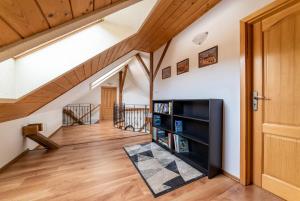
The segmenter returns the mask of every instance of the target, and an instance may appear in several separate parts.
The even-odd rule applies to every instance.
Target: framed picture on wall
[[[216,47],[213,47],[200,53],[199,54],[199,68],[200,68],[214,64],[218,62],[218,46],[214,46]]]
[[[189,59],[186,59],[182,61],[177,63],[177,75],[179,75],[185,73],[189,71]]]
[[[162,79],[170,78],[171,76],[171,66],[169,66],[163,69],[162,70]]]

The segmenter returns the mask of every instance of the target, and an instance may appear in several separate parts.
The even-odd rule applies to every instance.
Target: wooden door
[[[101,87],[101,106],[100,119],[103,120],[112,120],[113,118],[113,111],[114,103],[116,102],[117,90],[115,87]]]
[[[253,182],[267,190],[287,200],[300,200],[300,3],[287,8],[255,24],[253,28],[253,90],[258,92],[258,98],[253,100],[258,100],[258,110],[253,112]]]

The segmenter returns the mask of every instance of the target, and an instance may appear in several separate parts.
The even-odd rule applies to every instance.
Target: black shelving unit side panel
[[[223,135],[222,137],[223,129],[223,100],[217,99],[212,99],[214,100],[210,100],[209,109],[209,114],[210,112],[209,119],[210,117],[209,131],[210,135],[209,136],[209,157],[208,178],[211,178],[221,173],[222,163],[222,143]]]
[[[209,100],[175,100],[174,103],[174,115],[179,115],[187,117],[195,117],[209,120]]]

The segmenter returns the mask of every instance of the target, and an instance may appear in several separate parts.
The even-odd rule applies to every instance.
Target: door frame
[[[115,86],[101,86],[100,89],[100,96],[101,94],[100,102],[101,100],[100,106],[100,110],[99,119],[100,121],[104,119],[102,119],[102,113],[101,115],[102,111],[102,88],[111,89],[115,89],[116,91],[116,102],[117,104],[118,96],[118,88]]]
[[[252,38],[253,34],[253,25],[258,22],[278,12],[299,2],[298,0],[276,0],[263,8],[246,17],[240,21],[240,61],[241,65],[240,84],[240,151],[240,183],[244,185],[248,185],[252,183],[253,176],[252,173],[252,160],[253,156],[252,141],[253,132],[252,131],[253,122],[252,115],[252,107],[253,65],[253,61],[252,57],[253,47],[252,49],[253,42]]]

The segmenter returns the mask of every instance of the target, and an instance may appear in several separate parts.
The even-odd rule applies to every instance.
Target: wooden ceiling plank
[[[106,50],[102,53],[100,57],[99,62],[98,70],[102,69],[103,68],[105,63],[105,59],[108,53],[108,49]]]
[[[83,65],[81,65],[77,67],[74,69],[76,75],[80,82],[83,82],[81,81],[85,80],[85,76],[84,69]]]
[[[183,14],[181,16],[177,21],[169,26],[168,29],[163,32],[157,39],[153,41],[152,45],[149,46],[149,51],[158,49],[162,45],[164,44],[166,40],[173,37],[179,33],[187,27],[204,14],[214,6],[221,1],[219,0],[207,0],[203,2],[199,1],[198,1],[188,10]]]
[[[94,1],[92,0],[70,0],[72,10],[73,14],[73,17],[77,17],[83,15],[84,15],[93,11],[93,7]]]
[[[154,30],[152,30],[152,34],[151,34],[149,39],[143,44],[143,47],[150,47],[153,43],[157,41],[157,38],[159,38],[161,34],[162,35],[164,31],[168,30],[169,26],[170,26],[175,23],[178,23],[178,21],[182,16],[185,12],[186,12],[193,6],[200,3],[202,5],[205,0],[185,0],[171,15],[169,15],[167,19],[163,21],[163,23],[158,27]]]
[[[138,33],[137,41],[136,45],[137,49],[140,49],[141,45],[149,36],[149,31],[152,30],[155,25],[157,21],[159,21],[163,14],[169,9],[173,2],[172,0],[167,0],[163,1],[159,1],[158,5],[157,5],[155,10],[152,12],[150,14],[144,23],[144,24],[140,29]]]
[[[100,56],[98,55],[92,58],[92,74],[95,74],[97,72],[99,60]]]
[[[51,27],[53,27],[68,21],[72,19],[73,18],[70,4],[69,0],[36,0],[41,8],[44,15],[49,23]]]
[[[86,80],[88,78],[92,75],[92,60],[89,60],[87,61],[83,64],[85,75]]]
[[[3,46],[12,43],[21,39],[22,39],[20,35],[15,31],[4,21],[0,18],[0,28],[1,32],[0,37],[0,46]]]
[[[80,81],[77,77],[74,70],[72,70],[70,71],[65,74],[64,75],[65,78],[71,83],[72,87],[76,86]]]
[[[15,56],[31,50],[44,44],[62,37],[71,32],[75,30],[79,29],[104,17],[115,12],[141,1],[142,0],[123,0],[114,4],[82,16],[76,18],[61,25],[49,29],[47,22],[38,6],[38,4],[34,3],[38,11],[46,26],[45,31],[39,31],[35,30],[26,35],[27,37],[24,39],[0,48],[0,62]],[[20,2],[24,5],[24,2],[33,1],[35,0],[0,0],[0,16],[5,15],[6,17],[13,18],[12,22],[18,25],[23,29],[31,31],[32,24],[38,24],[38,18],[33,16],[34,20],[27,20],[22,13],[22,8],[14,8],[15,7],[20,6],[15,2]],[[12,26],[10,22],[3,18],[4,22],[5,21],[19,33],[19,30]],[[9,10],[3,13],[2,10]],[[6,2],[14,2],[12,3],[4,3]],[[5,8],[11,6],[12,8]],[[19,13],[16,11],[21,10]],[[13,6],[9,5],[13,3]],[[21,14],[21,17],[17,16]]]
[[[94,10],[103,8],[111,4],[112,3],[111,0],[94,0]]]
[[[60,77],[54,80],[55,83],[62,87],[66,90],[68,90],[73,87],[69,81],[63,76]]]
[[[49,28],[47,23],[37,4],[36,4],[34,0],[1,0],[0,3],[0,17],[6,22],[23,37],[27,37],[39,32],[46,30]]]
[[[139,63],[141,64],[148,76],[149,78],[150,76],[150,72],[148,68],[141,57],[140,54],[137,54],[136,57]]]

